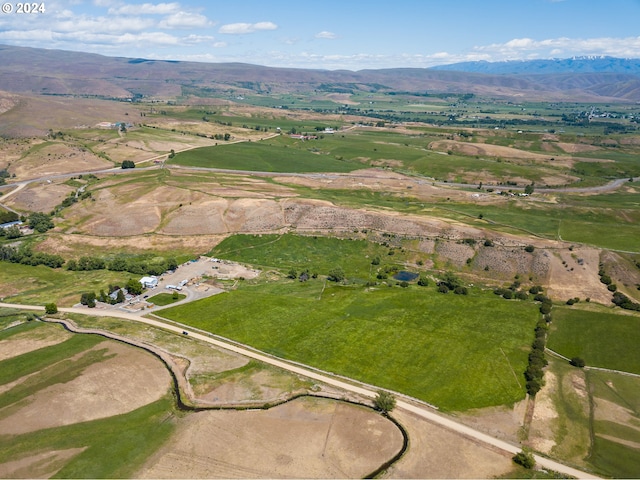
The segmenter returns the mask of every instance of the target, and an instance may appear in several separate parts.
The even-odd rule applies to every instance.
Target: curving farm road
[[[270,356],[246,346],[235,344],[218,337],[201,333],[189,328],[144,317],[140,315],[114,310],[101,310],[71,307],[73,308],[58,308],[62,312],[115,317],[143,323],[177,333],[188,332],[189,336],[216,346],[306,377],[327,384],[370,398],[374,398],[378,392],[376,387],[345,379],[339,379],[327,372],[323,372],[301,364],[294,363]],[[402,396],[397,401],[396,407],[415,414],[427,420],[470,438],[511,454],[521,452],[521,446],[498,439],[467,426],[436,412],[431,408]],[[601,478],[592,474],[573,468],[547,458],[535,455],[535,459],[538,466],[578,478],[590,479]],[[45,307],[4,303],[0,303],[0,307],[16,308],[43,312]]]

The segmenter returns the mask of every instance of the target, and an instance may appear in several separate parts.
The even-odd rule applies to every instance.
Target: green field
[[[150,303],[152,303],[158,306],[163,306],[171,304],[179,301],[187,297],[183,294],[178,294],[176,298],[173,298],[173,294],[167,293],[160,293],[149,298],[146,300]]]
[[[272,268],[279,268],[285,271],[294,267],[299,273],[306,268],[310,274],[327,275],[331,269],[338,267],[343,269],[348,279],[366,281],[376,276],[376,269],[370,264],[375,257],[380,258],[380,265],[387,264],[401,265],[405,257],[402,251],[394,249],[394,255],[389,255],[390,248],[363,240],[354,240],[317,236],[300,236],[291,234],[281,235],[266,234],[262,235],[234,235],[224,240],[211,251],[209,255],[241,262],[265,269]]]
[[[640,374],[640,358],[637,347],[640,342],[640,315],[615,314],[611,309],[600,308],[596,311],[581,309],[578,305],[572,307],[558,306],[554,308],[552,324],[547,347],[568,358],[577,357],[583,358],[588,366],[592,366],[611,369]]]
[[[615,478],[637,478],[640,471],[640,379],[627,376],[611,374],[606,372],[588,371],[587,374],[592,394],[595,398],[597,416],[599,399],[603,399],[617,406],[618,410],[626,413],[616,420],[596,419],[593,423],[593,430],[594,434],[592,450],[589,460],[597,469],[605,475]],[[617,417],[606,415],[612,419]]]
[[[538,313],[534,303],[501,300],[491,293],[475,292],[468,296],[436,294],[435,287],[390,288],[382,287],[374,289],[326,285],[321,279],[304,282],[294,281],[256,285],[245,285],[235,291],[162,311],[164,317],[236,340],[272,354],[414,396],[448,410],[457,410],[512,403],[524,398],[524,381],[522,375],[527,363],[527,355]]]
[[[170,162],[178,165],[187,166],[249,171],[282,172],[300,173],[305,172],[349,172],[363,167],[362,164],[346,162],[326,155],[322,155],[297,148],[291,148],[285,143],[273,144],[250,142],[243,143],[199,148],[176,154]]]

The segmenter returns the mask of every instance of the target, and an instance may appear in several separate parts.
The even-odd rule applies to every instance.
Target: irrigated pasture
[[[469,296],[437,293],[434,287],[391,288],[385,285],[374,288],[330,285],[319,279],[305,282],[294,280],[272,284],[245,285],[233,292],[161,311],[164,317],[236,340],[275,355],[414,396],[448,410],[457,410],[512,403],[524,398],[524,371],[534,326],[539,313],[532,302],[506,301],[492,294],[473,290]]]
[[[554,322],[552,324],[547,347],[568,358],[577,357],[583,358],[588,366],[598,367],[640,374],[640,357],[637,350],[637,346],[640,342],[640,315],[629,312],[625,314],[618,309],[613,310],[602,307],[591,309],[582,308],[582,304],[577,304],[571,307],[565,306],[559,306],[554,309],[553,316]]]

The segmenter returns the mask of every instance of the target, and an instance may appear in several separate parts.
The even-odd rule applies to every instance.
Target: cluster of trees
[[[464,286],[463,286],[461,281],[454,273],[450,272],[446,272],[441,280],[440,279],[437,284],[439,293],[447,293],[452,290],[455,294],[464,295],[468,295],[468,289]]]
[[[548,326],[551,320],[550,315],[545,315],[537,324],[535,330],[535,338],[532,344],[530,353],[528,359],[528,365],[524,374],[526,381],[526,390],[529,395],[535,396],[544,384],[544,373],[543,369],[547,366],[548,362],[544,356]]]
[[[287,277],[291,279],[297,279],[301,282],[307,281],[311,278],[317,278],[317,273],[310,273],[308,268],[303,269],[300,273],[295,268],[291,268],[288,273]]]
[[[0,237],[4,237],[7,239],[14,239],[22,237],[23,235],[20,229],[17,225],[12,225],[12,226],[4,228],[0,228]]]
[[[627,310],[640,311],[640,303],[635,302],[622,293],[620,292],[615,292],[612,301],[615,305]]]
[[[610,276],[605,272],[603,264],[600,264],[599,272],[600,280],[603,284],[607,285],[609,291],[613,292],[612,303],[624,309],[635,311],[640,311],[640,303],[635,302],[624,294],[618,291],[617,290],[617,286],[612,280]],[[636,264],[640,269],[640,265],[637,262]]]
[[[543,290],[541,286],[533,286],[529,288],[528,293],[525,289],[520,289],[521,283],[516,275],[516,278],[509,287],[499,287],[494,289],[494,294],[499,295],[506,299],[529,300],[529,293],[537,296],[533,298],[537,301],[541,301],[547,298],[542,293]]]
[[[68,270],[79,271],[97,270],[106,269],[113,271],[125,271],[136,274],[145,275],[160,275],[169,270],[174,270],[179,266],[175,258],[149,258],[146,256],[137,256],[127,257],[119,255],[108,261],[100,257],[83,256],[76,260],[69,260],[66,267]]]
[[[93,291],[81,293],[80,303],[89,307],[90,308],[95,308],[97,301],[104,303],[108,303],[112,305],[122,303],[126,300],[125,293],[125,289],[128,294],[135,295],[140,295],[144,290],[144,288],[140,282],[134,279],[129,279],[123,288],[117,285],[108,285],[108,293],[101,289],[98,295]],[[115,292],[116,292],[115,298],[110,295]]]
[[[43,233],[55,227],[51,216],[44,213],[34,212],[29,215],[27,222],[30,228],[39,233]]]
[[[0,210],[0,224],[2,224],[19,220],[19,215],[14,212],[13,212],[6,210]]]
[[[29,246],[22,246],[18,248],[9,246],[0,246],[0,261],[6,261],[8,262],[34,266],[43,265],[53,268],[59,268],[66,262],[61,256],[42,252],[33,252]]]
[[[10,175],[7,169],[0,169],[0,185],[4,185],[6,182],[6,180],[5,179],[10,177]],[[1,223],[3,223],[4,222],[0,222]]]

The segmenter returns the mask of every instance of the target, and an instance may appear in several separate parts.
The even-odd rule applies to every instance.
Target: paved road
[[[125,312],[110,310],[101,310],[82,308],[59,308],[60,312],[87,314],[91,315],[116,317],[135,321],[178,333],[188,332],[189,336],[216,346],[306,377],[354,393],[370,398],[375,398],[377,389],[373,386],[342,380],[323,372],[266,355],[258,351],[191,330],[189,327],[183,327]],[[521,452],[521,446],[512,444],[498,439],[460,423],[416,402],[399,399],[396,407],[413,413],[429,421],[468,437],[511,454]],[[538,466],[576,477],[588,479],[601,478],[537,455],[535,459]],[[0,307],[4,307],[43,311],[44,307],[0,303]]]

